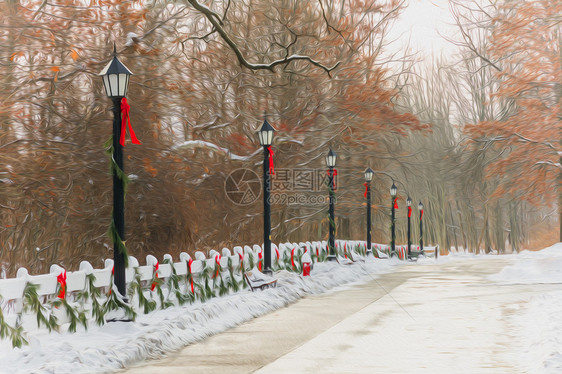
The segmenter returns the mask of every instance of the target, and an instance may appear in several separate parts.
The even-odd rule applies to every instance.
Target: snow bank
[[[562,314],[562,291],[553,291],[533,297],[522,313],[513,317],[512,322],[519,328],[520,334],[519,340],[523,346],[523,353],[520,357],[522,366],[526,369],[525,372],[541,374],[558,374],[562,372],[562,323],[559,318]]]
[[[546,291],[534,296],[520,308],[518,304],[512,305],[519,311],[508,319],[518,332],[518,340],[521,345],[522,352],[518,356],[524,372],[543,374],[558,374],[562,372],[562,322],[560,318],[562,314],[562,291]],[[562,243],[558,243],[552,246],[536,252],[524,251],[517,255],[512,255],[515,264],[504,267],[499,273],[489,276],[489,279],[501,284],[521,284],[525,285],[542,284],[548,290],[548,285],[562,283]]]
[[[512,255],[516,262],[512,265],[507,266],[498,273],[490,276],[489,279],[498,283],[505,284],[526,284],[549,283],[562,283],[562,243],[558,243],[552,246],[536,252],[524,251],[517,255]]]
[[[279,279],[277,288],[257,292],[243,291],[222,297],[212,299],[202,304],[198,302],[182,307],[173,307],[138,316],[136,321],[131,323],[115,322],[100,326],[90,325],[88,331],[79,331],[73,334],[53,332],[49,334],[42,329],[28,334],[30,344],[21,348],[12,348],[9,341],[0,341],[0,372],[13,374],[18,373],[89,373],[115,371],[147,358],[156,358],[189,344],[238,325],[251,319],[288,305],[307,295],[321,293],[348,283],[371,279],[373,275],[385,272],[401,262],[375,260],[370,258],[364,263],[357,262],[346,266],[328,262],[315,264],[310,277],[306,277],[285,271],[275,273]]]

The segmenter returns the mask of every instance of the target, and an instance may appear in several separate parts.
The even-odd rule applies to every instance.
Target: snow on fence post
[[[125,278],[132,292],[130,296],[133,309],[140,310],[149,303],[154,307],[166,308],[171,305],[179,305],[199,299],[203,301],[210,297],[238,291],[242,282],[243,273],[247,270],[251,270],[250,262],[256,265],[260,252],[263,256],[263,248],[258,245],[251,246],[234,246],[232,252],[227,248],[222,248],[221,253],[215,250],[210,250],[208,259],[202,251],[196,251],[193,258],[185,252],[180,253],[179,262],[175,263],[171,255],[165,254],[161,263],[152,255],[146,256],[146,265],[141,266],[136,258],[130,256]],[[37,296],[32,296],[42,304],[43,316],[48,323],[53,323],[54,328],[69,323],[76,325],[77,319],[84,317],[99,324],[105,323],[104,310],[110,301],[113,269],[113,259],[106,259],[103,268],[95,269],[86,261],[81,262],[78,271],[69,272],[57,265],[52,266],[48,274],[30,276],[26,268],[19,268],[15,279],[0,279],[0,305],[4,320],[10,326],[16,326],[16,322],[21,320],[24,331],[37,328],[38,315],[26,311],[26,286],[30,285]],[[276,267],[295,271],[306,276],[310,275],[315,256],[322,258],[327,252],[327,241],[308,241],[296,243],[287,242],[276,245],[272,243],[271,251],[272,259],[278,259]],[[350,256],[364,242],[339,239],[336,244]],[[57,316],[58,323],[50,317]],[[294,268],[291,262],[291,258],[295,263]]]

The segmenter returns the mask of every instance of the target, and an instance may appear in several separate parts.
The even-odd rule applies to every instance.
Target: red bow
[[[189,257],[188,264],[189,272],[190,276],[191,292],[194,293],[194,286],[192,270],[192,266],[193,260],[190,258]]]
[[[304,263],[303,264],[303,276],[310,276],[310,263],[306,262]]]
[[[398,198],[395,198],[394,201],[394,208],[397,209],[398,209],[398,205],[397,202]]]
[[[412,210],[410,206],[408,206],[408,217],[411,217],[411,214]]]
[[[366,182],[364,183],[365,189],[364,195],[365,199],[367,197],[368,189],[368,183]]]
[[[130,107],[128,104],[127,99],[124,97],[121,102],[122,120],[120,136],[120,143],[123,147],[125,145],[125,141],[126,129],[128,127],[131,138],[132,144],[141,144],[137,138],[131,125],[130,120],[130,114],[129,116]]]
[[[292,268],[295,268],[294,257],[294,253],[295,249],[294,247],[291,251],[291,260]]]
[[[156,262],[155,267],[154,265],[155,278],[157,279],[159,278],[158,273],[159,266],[159,262]],[[154,290],[156,286],[156,282],[153,282],[151,286],[151,291],[155,291]]]
[[[420,212],[420,220],[423,216],[423,208]]]
[[[347,242],[344,242],[344,255],[346,259],[347,257]]]
[[[267,148],[269,152],[270,157],[269,158],[269,173],[270,175],[274,175],[275,174],[274,170],[274,166],[273,157],[274,153],[270,146],[267,147]]]
[[[262,269],[262,260],[263,256],[261,252],[258,252],[258,259],[259,257],[258,266],[258,270],[261,271]]]
[[[57,281],[60,285],[60,290],[58,296],[59,298],[64,299],[65,299],[66,293],[66,272],[64,269],[57,277]]]
[[[277,260],[279,260],[280,256],[279,251],[277,248],[275,248]]]
[[[217,269],[216,272],[215,277],[218,277],[221,266],[220,262],[221,258],[220,254],[215,256],[215,261],[217,265]]]

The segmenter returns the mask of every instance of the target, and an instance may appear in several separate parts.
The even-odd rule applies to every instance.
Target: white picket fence
[[[103,290],[101,302],[105,300],[112,284],[113,260],[107,258],[103,269],[95,269],[88,261],[83,261],[77,271],[67,272],[59,265],[52,265],[48,274],[30,275],[25,267],[18,269],[16,278],[0,279],[0,304],[4,323],[10,326],[21,326],[26,332],[38,328],[37,313],[24,308],[24,290],[29,283],[37,286],[37,293],[42,303],[50,308],[47,313],[54,315],[59,326],[69,322],[69,317],[64,308],[54,307],[52,301],[57,299],[60,288],[59,275],[66,273],[65,296],[69,303],[73,302],[76,295],[87,288],[87,278],[94,278],[93,287]],[[184,278],[189,272],[196,280],[205,267],[214,268],[219,262],[221,274],[228,277],[229,269],[239,268],[241,259],[246,271],[251,256],[255,263],[263,259],[263,247],[258,245],[233,247],[232,251],[224,247],[221,252],[212,249],[207,255],[199,251],[195,252],[193,260],[187,252],[180,253],[178,262],[174,262],[171,255],[165,255],[161,263],[152,255],[147,256],[145,265],[140,265],[138,260],[130,255],[126,273],[126,281],[129,285],[137,276],[144,285],[143,295],[158,302],[158,298],[150,291],[150,283],[156,276],[162,283],[167,297],[170,291],[165,289],[168,279],[174,274]],[[310,242],[272,244],[271,253],[272,263],[279,263],[296,254],[304,261],[311,261],[312,256],[327,255],[327,241],[314,241]],[[356,258],[359,252],[366,253],[366,241],[336,240],[336,249],[339,256]],[[383,253],[389,253],[389,246],[373,243],[372,248],[376,257],[384,257]],[[79,308],[85,313],[88,319],[92,319],[91,305],[85,305],[83,300]],[[398,257],[405,259],[405,245],[397,247]],[[186,293],[190,292],[189,286],[185,281],[180,291]],[[242,274],[237,274],[238,280],[242,280]],[[139,309],[138,302],[133,308]]]

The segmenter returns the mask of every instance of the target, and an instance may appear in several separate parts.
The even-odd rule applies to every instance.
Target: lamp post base
[[[328,255],[327,260],[328,261],[337,261],[337,259],[336,255]]]
[[[261,272],[265,275],[270,277],[273,276],[273,271],[270,269],[265,269]]]
[[[369,255],[373,255],[372,249],[367,249],[366,254],[367,258]]]

